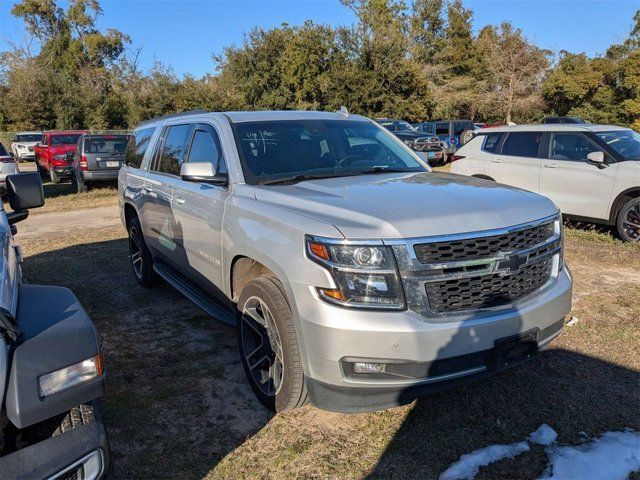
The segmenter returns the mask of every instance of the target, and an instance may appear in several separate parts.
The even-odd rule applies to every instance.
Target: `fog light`
[[[357,374],[384,373],[385,371],[386,364],[381,363],[359,362],[355,362],[353,371]]]
[[[103,374],[102,356],[99,354],[96,356],[75,364],[39,377],[40,396],[44,397],[72,387],[76,385],[93,379]]]

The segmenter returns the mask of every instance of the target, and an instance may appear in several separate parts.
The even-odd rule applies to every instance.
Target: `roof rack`
[[[196,114],[208,113],[208,110],[200,109],[192,110],[171,114],[159,116],[140,122],[139,126],[143,125],[161,120],[163,120]]]

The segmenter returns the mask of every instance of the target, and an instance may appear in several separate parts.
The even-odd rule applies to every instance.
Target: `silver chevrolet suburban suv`
[[[309,401],[320,408],[345,412],[374,410],[407,403],[423,394],[482,377],[532,358],[559,334],[571,306],[572,278],[563,261],[562,217],[552,202],[536,194],[482,180],[433,171],[408,147],[370,119],[342,111],[335,113],[293,111],[212,113],[199,111],[157,118],[141,124],[130,138],[119,178],[119,197],[122,221],[128,230],[131,264],[138,283],[148,288],[162,278],[212,316],[236,326],[240,355],[249,383],[262,403],[277,411],[289,411]]]

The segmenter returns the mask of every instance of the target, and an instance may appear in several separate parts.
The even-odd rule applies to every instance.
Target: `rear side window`
[[[498,153],[498,148],[503,135],[503,132],[495,132],[497,133],[492,133],[485,135],[484,143],[482,149],[483,150],[490,153]]]
[[[129,166],[136,168],[140,168],[144,155],[149,145],[150,140],[156,128],[151,126],[150,128],[140,129],[133,132],[126,146],[125,153],[125,163]]]
[[[185,158],[189,140],[193,125],[185,124],[183,125],[176,125],[169,127],[156,170],[159,172],[178,176],[180,173],[180,167]]]
[[[507,134],[507,138],[504,142],[502,150],[503,155],[526,157],[537,157],[542,134],[538,132],[513,132]]]
[[[3,144],[1,142],[0,144],[0,156],[7,156],[8,154]]]
[[[218,136],[214,129],[208,125],[198,125],[194,134],[189,153],[188,162],[210,162],[214,164],[217,173],[226,174],[227,170],[223,157]]]
[[[596,146],[583,135],[574,133],[555,133],[551,145],[551,159],[560,160],[582,161],[587,159],[587,155],[592,152],[600,151]]]

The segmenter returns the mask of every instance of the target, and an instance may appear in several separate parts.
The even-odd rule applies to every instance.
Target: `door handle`
[[[542,165],[546,168],[559,168],[559,165],[555,163],[546,163]]]
[[[502,161],[498,159],[491,159],[490,162],[493,163],[502,163]]]
[[[185,200],[186,199],[182,198],[177,197],[179,198],[174,198],[173,200],[175,203],[180,205],[185,204]]]

